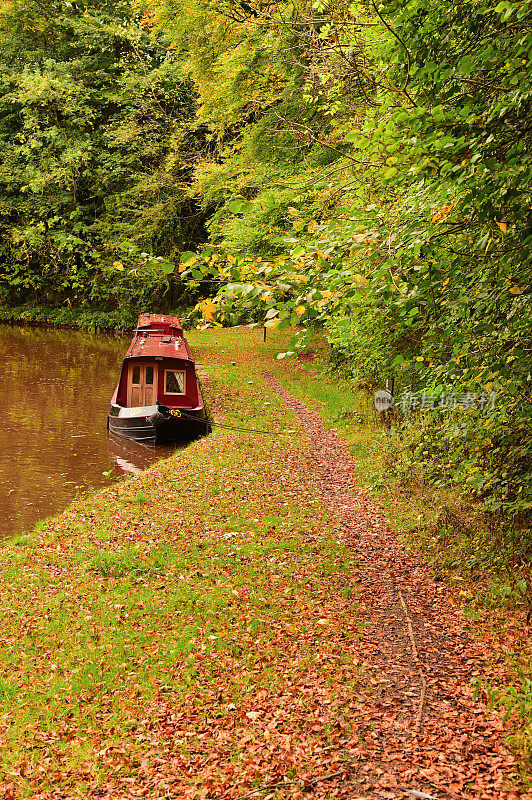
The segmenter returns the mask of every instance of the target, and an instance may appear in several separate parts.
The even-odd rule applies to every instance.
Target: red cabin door
[[[132,363],[129,367],[128,380],[128,407],[134,407],[151,406],[155,404],[156,400],[157,372],[157,365],[153,364]]]

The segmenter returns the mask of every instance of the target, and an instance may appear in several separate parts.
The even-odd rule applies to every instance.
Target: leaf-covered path
[[[338,521],[343,541],[355,549],[361,563],[356,577],[360,587],[360,612],[367,624],[360,642],[360,655],[376,678],[372,693],[359,708],[366,724],[358,754],[363,761],[358,768],[367,796],[401,797],[403,788],[422,791],[433,796],[469,799],[514,798],[520,796],[511,788],[516,774],[515,761],[503,745],[503,726],[499,715],[488,712],[483,702],[474,698],[472,680],[476,676],[488,678],[504,671],[489,641],[471,637],[463,610],[455,604],[445,586],[434,580],[426,562],[400,543],[379,508],[356,482],[354,461],[335,433],[323,427],[318,415],[288,393],[271,373],[265,373],[265,379],[297,416],[305,432],[314,466],[312,483]]]
[[[357,487],[354,464],[344,443],[264,370],[271,369],[290,389],[298,380],[305,403],[315,399],[301,365],[275,362],[282,335],[274,332],[265,344],[252,329],[236,329],[193,334],[216,406],[216,416],[237,430],[215,429],[214,433],[135,477],[75,501],[68,510],[0,548],[0,797],[10,800],[132,800],[137,797],[158,800],[275,800],[405,798],[403,787],[443,800],[516,800],[510,788],[516,767],[503,745],[502,721],[472,696],[471,677],[505,672],[492,643],[473,638],[451,592],[433,580],[424,562],[402,547],[365,491]],[[272,435],[248,433],[258,427]]]

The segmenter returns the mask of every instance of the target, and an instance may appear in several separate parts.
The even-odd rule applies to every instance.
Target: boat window
[[[165,394],[185,394],[185,371],[169,370],[165,370]]]
[[[132,373],[131,382],[134,384],[140,384],[140,378],[141,370],[139,365],[134,365],[132,368]]]
[[[152,366],[146,366],[146,376],[145,380],[146,384],[153,385],[154,381],[154,367]]]

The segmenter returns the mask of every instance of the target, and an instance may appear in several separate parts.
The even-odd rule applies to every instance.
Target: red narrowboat
[[[180,322],[177,318],[158,314],[142,314],[139,318],[136,331],[124,358],[119,382],[112,398],[108,418],[108,429],[112,434],[147,443],[160,443],[197,438],[211,431],[195,369],[195,363]]]

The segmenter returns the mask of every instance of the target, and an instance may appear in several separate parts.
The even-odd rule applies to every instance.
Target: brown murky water
[[[0,497],[0,538],[30,530],[37,521],[65,508],[79,492],[108,485],[114,475],[103,475],[110,470],[115,475],[136,474],[160,458],[170,455],[174,448],[151,447],[107,437],[106,418],[109,402],[118,378],[122,358],[131,337],[122,335],[94,334],[48,329],[0,326]]]

